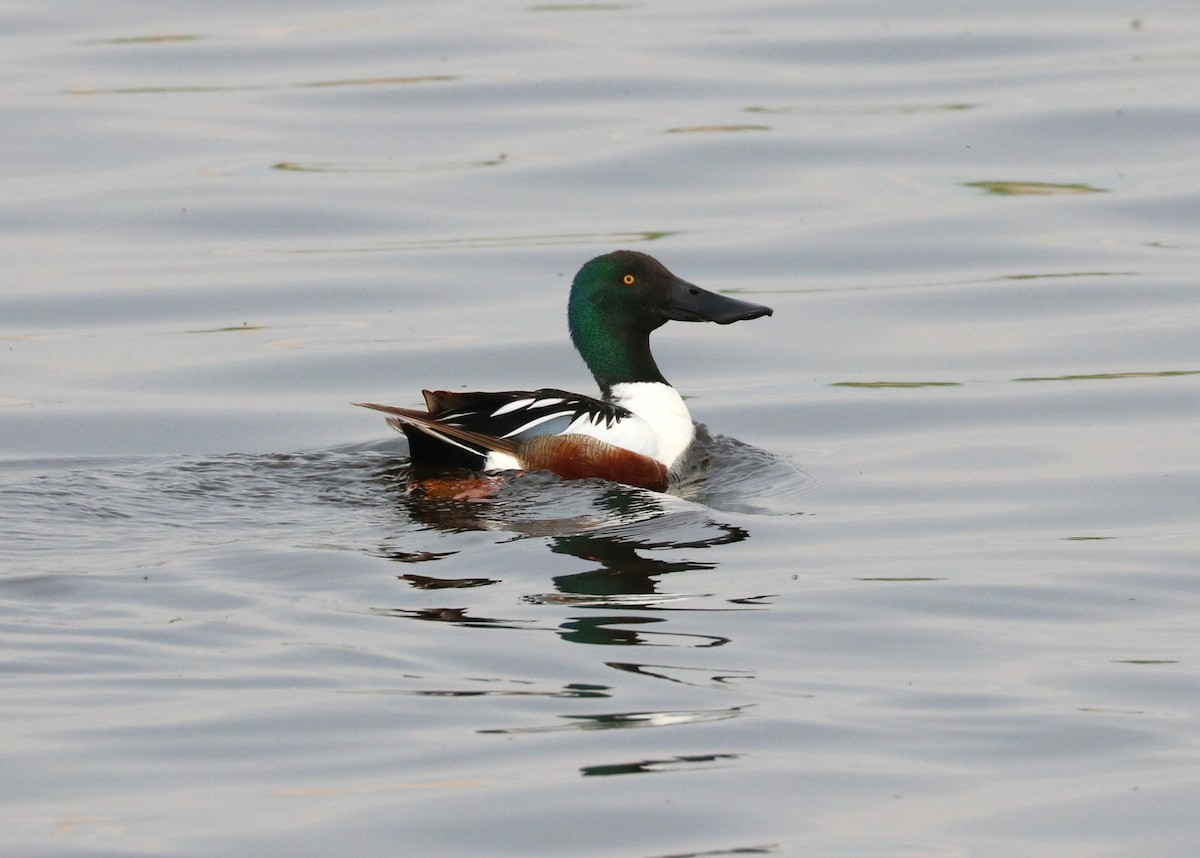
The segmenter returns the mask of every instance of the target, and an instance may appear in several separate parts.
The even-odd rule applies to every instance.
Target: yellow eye
[[[625,285],[634,285],[636,278],[631,274],[627,274],[623,276],[623,281]]]

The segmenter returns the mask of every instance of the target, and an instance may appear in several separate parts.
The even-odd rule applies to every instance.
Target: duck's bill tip
[[[666,317],[671,320],[699,322],[710,321],[721,325],[772,315],[773,309],[762,305],[702,289],[680,279],[673,286],[665,312]]]
[[[715,318],[712,320],[719,324],[730,324],[734,322],[748,320],[773,315],[773,309],[763,305],[759,305],[748,302],[738,302],[746,306],[743,309],[732,312],[720,318]]]

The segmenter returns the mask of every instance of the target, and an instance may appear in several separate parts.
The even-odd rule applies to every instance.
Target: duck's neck
[[[572,340],[600,387],[606,399],[611,399],[614,385],[647,382],[667,384],[651,353],[649,343],[649,331],[624,329],[614,331],[603,326],[595,317],[587,318],[572,314],[569,320]]]

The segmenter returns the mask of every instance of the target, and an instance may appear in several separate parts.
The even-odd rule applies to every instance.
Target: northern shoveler
[[[681,395],[664,379],[649,349],[649,334],[668,321],[711,321],[722,324],[772,315],[771,308],[704,290],[679,278],[651,256],[622,249],[590,260],[575,275],[569,298],[568,317],[571,338],[602,391],[600,399],[556,389],[498,392],[423,391],[427,411],[369,403],[354,403],[389,415],[388,423],[408,436],[413,466],[422,469],[464,468],[477,471],[514,470],[548,470],[566,479],[597,477],[659,491],[666,490],[670,473],[694,439],[694,425]]]

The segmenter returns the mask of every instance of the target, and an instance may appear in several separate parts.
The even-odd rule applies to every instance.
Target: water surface
[[[3,140],[0,252],[0,813],[7,855],[588,855],[1191,856],[1196,838],[1200,577],[1200,353],[1197,23],[1176,4],[859,3],[340,4],[10,4],[0,13]],[[412,493],[404,441],[350,401],[418,402],[420,388],[593,387],[565,334],[565,290],[582,261],[620,246],[650,252],[687,279],[773,306],[774,317],[730,326],[670,325],[655,336],[658,361],[703,425],[700,475],[667,494],[525,476],[478,503]]]

